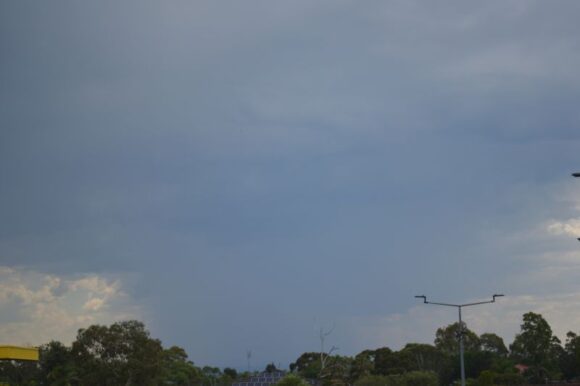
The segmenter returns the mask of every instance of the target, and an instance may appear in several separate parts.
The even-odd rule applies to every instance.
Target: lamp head
[[[415,298],[419,298],[423,299],[424,303],[427,303],[426,296],[424,295],[416,295]]]
[[[580,177],[580,172],[576,172],[571,174],[573,175],[571,176],[576,177]]]

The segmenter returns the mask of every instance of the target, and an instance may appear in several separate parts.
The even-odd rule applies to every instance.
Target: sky
[[[576,1],[348,1],[344,0],[244,1],[21,1],[0,1],[0,342],[39,345],[54,339],[70,344],[79,328],[129,319],[140,319],[165,346],[180,345],[195,364],[246,369],[248,351],[252,352],[250,368],[259,369],[270,361],[285,367],[303,352],[320,350],[319,330],[330,331],[324,344],[342,356],[384,346],[399,349],[409,342],[432,343],[436,329],[456,321],[456,310],[421,304],[413,295],[426,294],[430,300],[460,303],[490,299],[495,292],[507,295],[496,303],[463,310],[469,328],[478,333],[495,332],[511,343],[526,311],[541,313],[561,338],[570,330],[580,333],[580,243],[580,181],[569,174],[580,170],[580,3]]]

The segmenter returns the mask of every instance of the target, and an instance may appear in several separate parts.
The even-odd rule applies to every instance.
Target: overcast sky
[[[421,305],[412,296],[424,293],[434,300],[461,302],[486,299],[494,293],[507,294],[496,304],[465,310],[467,322],[477,333],[497,332],[510,343],[525,311],[541,312],[560,336],[569,330],[580,331],[580,244],[580,181],[569,176],[580,168],[580,1],[345,1],[341,0],[243,1],[18,1],[0,1],[0,342],[40,344],[56,338],[70,344],[78,328],[130,318],[143,319],[155,338],[184,347],[196,364],[246,368],[246,350],[252,350],[252,367],[259,368],[271,361],[286,366],[303,352],[319,350],[318,329],[336,327],[326,340],[344,355],[382,346],[398,349],[408,342],[432,342],[436,328],[456,321],[456,311]]]

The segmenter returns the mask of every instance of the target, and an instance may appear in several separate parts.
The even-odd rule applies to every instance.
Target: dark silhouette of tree
[[[482,351],[489,352],[501,356],[506,356],[509,352],[502,338],[494,333],[484,333],[479,337]]]
[[[524,364],[530,366],[526,375],[531,382],[544,382],[547,378],[551,378],[558,375],[559,370],[558,368],[559,356],[562,351],[559,339],[552,334],[552,329],[546,320],[539,314],[529,312],[523,315],[523,322],[521,325],[521,331],[516,336],[513,343],[510,346],[510,351],[512,358]]]
[[[150,337],[142,322],[134,321],[114,323],[111,327],[95,325],[79,330],[76,341],[72,344],[72,355],[80,382],[84,386],[111,386],[115,385],[136,386],[156,386],[161,374],[163,351],[160,341]]]
[[[457,353],[459,349],[459,336],[461,329],[459,323],[457,322],[444,328],[440,328],[436,330],[435,346],[441,351],[447,354],[451,354],[452,355]],[[472,331],[468,329],[464,323],[462,323],[463,332],[464,348],[465,352],[472,351],[479,351],[481,344],[479,337]]]

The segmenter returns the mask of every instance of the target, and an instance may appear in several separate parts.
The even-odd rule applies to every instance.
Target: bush
[[[303,379],[298,376],[294,374],[288,374],[277,383],[275,384],[278,386],[308,386],[310,385],[303,380]]]
[[[408,373],[384,376],[371,375],[360,378],[355,384],[355,386],[438,386],[438,379],[436,373],[425,371],[413,371]]]
[[[389,382],[388,377],[384,376],[376,375],[368,375],[360,378],[355,382],[355,386],[392,386]]]
[[[436,374],[432,372],[426,371],[413,371],[408,373],[407,373],[402,376],[404,382],[403,385],[406,386],[438,386],[438,379]]]
[[[477,385],[480,386],[492,386],[494,385],[495,377],[495,373],[492,373],[494,372],[487,370],[483,370],[480,374],[477,381]]]
[[[508,373],[506,374],[496,374],[494,380],[495,384],[498,385],[522,385],[527,384],[527,383],[524,377],[518,374],[514,373]]]

